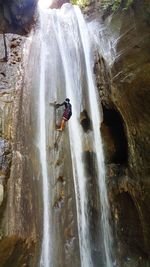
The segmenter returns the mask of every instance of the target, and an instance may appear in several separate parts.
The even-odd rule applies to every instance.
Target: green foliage
[[[79,0],[71,0],[70,2],[72,3],[70,4],[77,5],[77,1]]]
[[[113,12],[117,11],[121,4],[122,0],[101,0],[101,4],[104,11],[105,10],[110,7]],[[83,7],[87,6],[90,2],[90,0],[71,0],[71,3],[75,5],[79,5],[79,6]],[[134,0],[126,0],[126,4],[124,8],[123,9],[123,10],[127,10],[132,4]]]
[[[134,0],[128,0],[124,9],[122,10],[127,10],[132,4]]]
[[[103,1],[103,5],[104,9],[108,9],[106,8],[111,7],[111,10],[114,12],[118,10],[121,4],[122,0],[103,0],[102,3]],[[126,4],[124,8],[123,9],[123,10],[127,10],[132,4],[134,0],[126,0]]]
[[[112,6],[112,11],[115,12],[119,7],[121,3],[121,0],[114,0],[114,2]]]
[[[71,0],[71,2],[70,0],[71,4],[75,5],[79,5],[80,7],[84,7],[88,5],[89,3],[89,1],[87,0]]]

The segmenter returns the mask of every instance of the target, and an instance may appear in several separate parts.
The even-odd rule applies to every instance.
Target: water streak
[[[41,42],[40,59],[40,74],[39,95],[39,126],[40,130],[39,137],[39,141],[40,157],[42,173],[43,181],[43,234],[42,252],[41,256],[40,267],[50,267],[50,224],[49,205],[50,201],[49,196],[49,183],[48,179],[47,162],[46,150],[47,145],[46,138],[46,118],[45,101],[45,97],[46,87],[45,83],[46,81],[45,77],[46,65],[46,55],[45,51],[46,47],[44,43],[45,42]],[[44,37],[42,35],[43,26],[45,26],[45,24],[43,25],[41,20],[41,30],[40,32],[41,34],[40,38]],[[42,20],[42,15],[41,18]]]
[[[95,149],[97,161],[98,172],[98,176],[100,195],[101,209],[101,213],[102,219],[101,219],[103,235],[104,245],[104,249],[106,260],[106,266],[108,267],[112,267],[113,265],[111,252],[112,254],[112,238],[111,229],[109,221],[110,217],[110,211],[107,193],[107,188],[105,180],[105,170],[103,150],[102,145],[102,141],[100,131],[100,125],[102,120],[100,111],[99,110],[99,104],[98,97],[94,81],[92,69],[91,64],[92,66],[91,55],[91,48],[90,44],[89,33],[87,29],[86,24],[81,13],[77,7],[76,6],[76,11],[81,37],[82,42],[85,56],[86,67],[87,73],[89,98],[90,104],[91,114],[93,125],[94,137],[95,145]]]
[[[66,10],[56,11],[53,22],[54,22],[53,26],[54,28],[57,40],[64,69],[64,73],[66,86],[66,95],[71,99],[73,108],[73,117],[70,121],[69,126],[69,132],[71,149],[74,177],[75,191],[76,195],[77,215],[79,238],[81,265],[83,267],[93,267],[91,256],[90,243],[89,228],[88,207],[87,203],[88,197],[86,187],[86,177],[84,169],[84,165],[82,157],[83,152],[82,139],[82,134],[81,127],[79,123],[79,112],[81,107],[82,91],[80,79],[80,70],[79,68],[81,63],[79,59],[80,43],[78,43],[78,28],[75,15],[71,6],[68,6],[71,12],[65,13]],[[68,32],[62,25],[66,22],[66,28],[68,25]],[[71,31],[69,31],[70,27]],[[76,60],[74,63],[74,59]]]
[[[61,102],[65,96],[71,99],[73,110],[73,115],[69,122],[69,135],[75,187],[79,241],[80,251],[81,267],[93,267],[92,251],[90,242],[91,238],[88,205],[89,193],[87,189],[88,185],[88,178],[85,171],[85,163],[83,159],[83,154],[85,150],[85,144],[88,140],[91,146],[91,150],[95,152],[97,166],[99,191],[101,207],[101,220],[104,245],[104,249],[105,267],[112,267],[112,241],[111,230],[109,222],[110,217],[106,183],[105,180],[105,170],[102,143],[100,132],[101,115],[99,102],[97,94],[97,90],[94,81],[92,65],[91,42],[90,43],[88,28],[80,11],[79,7],[66,4],[59,10],[50,10],[40,12],[41,23],[37,33],[37,44],[40,62],[39,77],[39,143],[41,167],[43,180],[43,237],[40,267],[52,267],[54,264],[52,252],[52,244],[54,241],[52,238],[50,223],[51,225],[50,196],[50,185],[47,162],[47,136],[48,122],[46,109],[48,104],[47,93],[50,97],[49,102],[55,101],[56,95]],[[89,133],[85,133],[80,124],[80,114],[86,106],[89,111],[89,115],[92,122],[93,129]],[[51,145],[53,141],[53,134],[49,133],[51,137]],[[51,132],[54,125],[51,120]],[[92,135],[92,140],[89,141]]]

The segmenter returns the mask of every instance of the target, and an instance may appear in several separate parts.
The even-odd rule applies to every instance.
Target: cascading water
[[[41,265],[39,266],[46,266],[46,267],[50,266],[49,261],[49,242],[50,241],[49,234],[49,214],[48,209],[49,199],[48,194],[49,196],[48,189],[48,178],[46,162],[46,142],[45,137],[46,139],[45,132],[45,119],[44,121],[45,115],[45,106],[44,102],[45,98],[44,81],[44,73],[43,71],[41,75],[40,90],[40,156],[42,164],[43,187],[43,194],[44,200],[43,198],[44,206],[44,216],[43,214],[44,220],[43,237],[42,252],[41,261]],[[41,60],[41,65],[43,68],[43,60]]]
[[[43,181],[43,209],[44,207],[43,216],[43,235],[42,252],[41,256],[40,267],[49,267],[51,266],[50,253],[50,222],[49,205],[50,201],[49,194],[49,184],[47,166],[47,157],[46,153],[47,149],[46,150],[47,145],[46,138],[46,118],[45,97],[45,92],[46,92],[45,88],[45,84],[46,78],[45,80],[46,62],[46,55],[45,50],[46,48],[44,42],[41,43],[40,65],[40,74],[39,95],[39,126],[40,130],[39,137],[39,144],[41,165]],[[41,26],[43,29],[43,22],[41,19]],[[42,35],[42,30],[41,33]]]
[[[62,101],[66,97],[70,97],[73,109],[73,115],[69,122],[69,135],[73,169],[76,200],[78,228],[81,267],[96,267],[93,262],[92,255],[92,251],[90,241],[90,235],[88,203],[89,193],[87,189],[87,180],[85,169],[85,164],[83,158],[84,147],[87,139],[96,155],[97,171],[101,208],[101,217],[104,248],[105,267],[112,267],[111,246],[112,240],[111,235],[111,231],[109,223],[109,208],[105,178],[105,172],[101,138],[100,133],[100,129],[101,117],[97,95],[92,72],[91,49],[88,30],[80,10],[77,6],[73,6],[69,4],[65,4],[60,10],[45,10],[40,11],[40,25],[35,34],[37,54],[34,50],[34,55],[38,60],[34,58],[34,68],[39,59],[40,64],[39,71],[39,129],[39,145],[42,175],[43,179],[43,237],[40,267],[54,267],[52,243],[53,243],[51,229],[50,181],[52,178],[49,174],[47,162],[47,153],[48,135],[52,137],[50,143],[54,142],[55,132],[53,136],[52,133],[54,125],[51,121],[50,129],[48,125],[49,121],[47,117],[48,101],[51,102],[58,100]],[[82,128],[79,121],[80,114],[86,106],[89,111],[89,115],[93,125],[91,133],[85,133]],[[86,94],[86,104],[85,98],[84,94]],[[92,135],[92,140],[89,141]]]
[[[112,254],[112,237],[110,225],[109,223],[110,215],[109,213],[110,211],[107,193],[107,189],[105,179],[105,172],[104,159],[102,145],[102,141],[100,131],[100,125],[102,121],[101,114],[99,110],[99,104],[95,86],[93,76],[91,65],[92,65],[91,56],[91,52],[89,38],[89,33],[86,26],[85,22],[81,13],[76,11],[77,16],[78,20],[81,37],[82,42],[85,56],[86,67],[88,83],[89,100],[90,104],[91,116],[93,124],[94,138],[95,149],[97,162],[98,174],[98,178],[100,194],[101,210],[101,214],[102,220],[101,218],[103,236],[105,253],[106,262],[106,266],[108,267],[112,267],[113,265],[111,252]]]
[[[53,12],[53,26],[57,41],[63,65],[64,71],[64,75],[66,86],[66,95],[71,99],[73,108],[73,118],[70,122],[69,132],[73,167],[75,189],[78,221],[79,243],[80,247],[81,267],[93,267],[91,256],[90,246],[88,211],[87,201],[88,199],[86,187],[86,179],[82,157],[83,151],[82,138],[82,134],[81,127],[79,123],[78,117],[82,109],[82,90],[80,81],[81,79],[81,72],[80,51],[81,47],[78,39],[79,37],[78,26],[76,22],[76,17],[73,8],[69,4],[69,8],[59,11]],[[65,22],[65,27],[61,27]],[[75,59],[75,63],[73,68],[72,68]],[[69,28],[66,30],[67,26]]]

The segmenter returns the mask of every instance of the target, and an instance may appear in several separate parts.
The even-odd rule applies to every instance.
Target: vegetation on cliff
[[[113,12],[117,11],[119,8],[123,6],[123,10],[126,10],[133,4],[134,0],[124,0],[126,1],[122,0],[104,0],[100,1],[101,8],[105,10],[109,9]],[[89,5],[93,3],[93,1],[89,0],[71,0],[71,1],[72,4],[76,4],[82,7],[88,6]]]

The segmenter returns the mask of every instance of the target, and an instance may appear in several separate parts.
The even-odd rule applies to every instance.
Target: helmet
[[[70,99],[68,98],[65,99],[66,102],[70,102]]]

